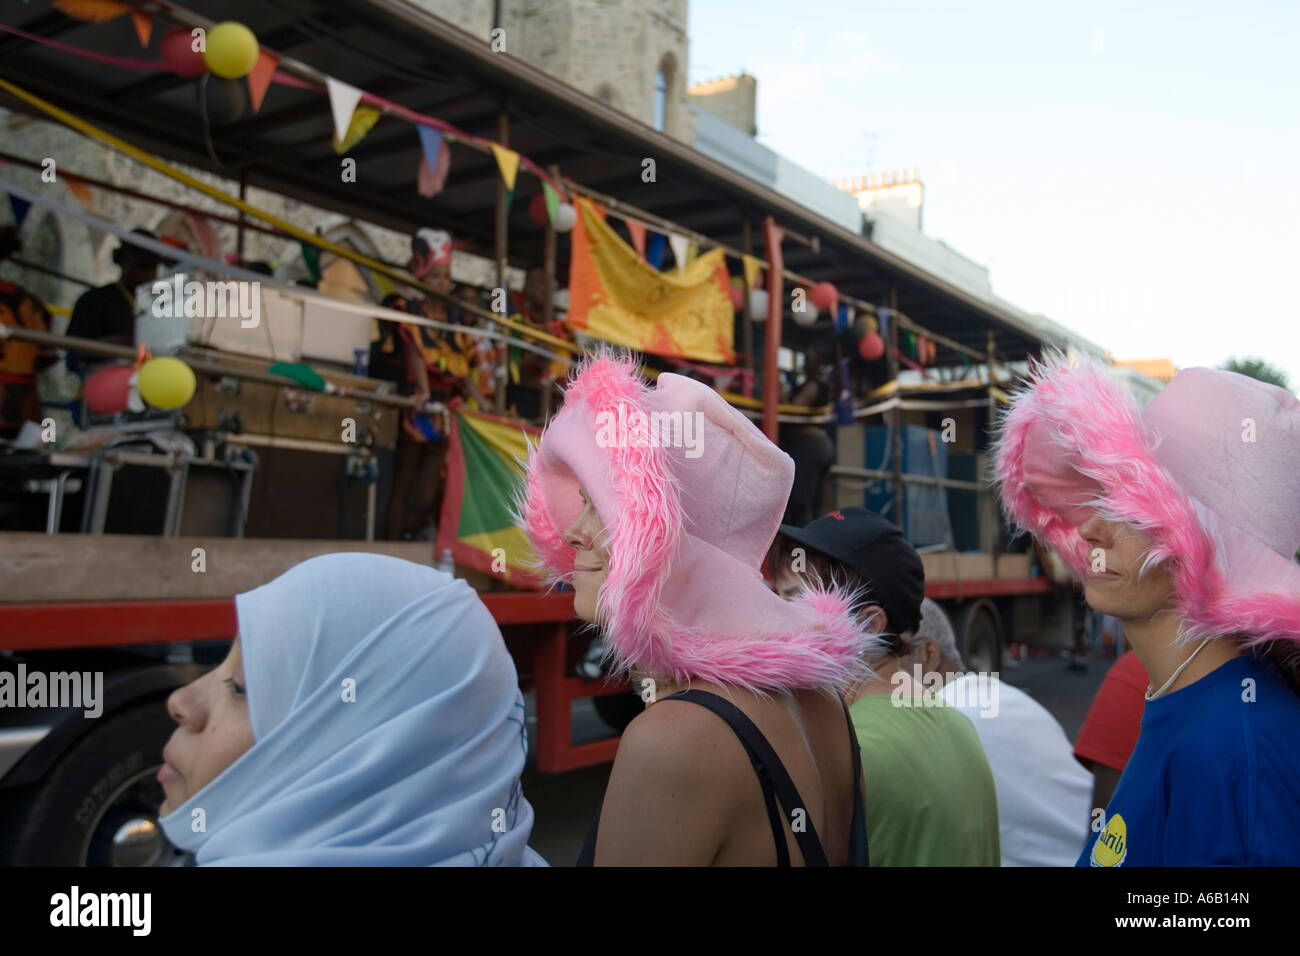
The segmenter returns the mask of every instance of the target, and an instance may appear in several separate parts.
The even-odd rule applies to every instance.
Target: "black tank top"
[[[773,748],[752,721],[736,706],[718,695],[698,690],[686,690],[672,695],[665,700],[684,700],[706,707],[726,721],[743,745],[758,776],[774,841],[778,867],[790,867],[790,858],[778,801],[788,817],[798,810],[805,811],[801,829],[792,829],[806,866],[829,866],[828,861],[811,819],[793,782]],[[869,859],[861,776],[860,750],[850,715],[846,705],[844,709],[848,727],[854,780],[854,801],[847,866],[869,867]],[[577,861],[579,867],[593,866],[600,816],[598,810]]]

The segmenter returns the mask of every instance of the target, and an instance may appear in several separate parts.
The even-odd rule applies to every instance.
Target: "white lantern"
[[[819,309],[809,301],[804,301],[802,310],[798,309],[793,309],[792,314],[797,325],[804,327],[812,326],[818,321],[819,315]]]
[[[760,322],[765,321],[768,315],[769,303],[769,295],[766,289],[760,287],[750,290],[748,304],[750,317],[755,321]]]
[[[568,203],[559,203],[556,208],[554,226],[555,232],[565,233],[570,232],[576,223],[576,212],[573,206]]]

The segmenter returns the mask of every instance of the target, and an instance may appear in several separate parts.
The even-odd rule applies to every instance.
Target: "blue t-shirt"
[[[1229,661],[1191,685],[1146,703],[1139,740],[1109,803],[1101,833],[1092,832],[1076,866],[1300,865],[1300,701],[1268,658],[1247,655]]]

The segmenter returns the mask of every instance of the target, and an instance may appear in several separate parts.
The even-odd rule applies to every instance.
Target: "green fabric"
[[[521,482],[521,476],[516,468],[476,430],[473,423],[462,414],[459,419],[459,436],[464,460],[465,478],[457,536],[463,538],[498,531],[516,526],[512,506]],[[526,446],[521,432],[519,438],[519,451],[526,456]]]
[[[864,696],[850,708],[862,755],[871,866],[1000,866],[996,795],[992,771],[971,720],[950,705],[896,706],[891,693]]]

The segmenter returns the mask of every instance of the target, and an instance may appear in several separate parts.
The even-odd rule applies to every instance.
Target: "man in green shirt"
[[[817,519],[803,529],[782,525],[774,568],[777,591],[788,598],[812,580],[833,581],[860,589],[859,616],[885,639],[882,648],[868,661],[877,676],[852,688],[846,696],[862,753],[871,866],[999,866],[1000,860],[996,796],[992,770],[970,719],[916,685],[911,675],[918,664],[923,675],[940,669],[941,650],[921,629],[924,571],[920,556],[894,525],[864,508],[844,508]]]

